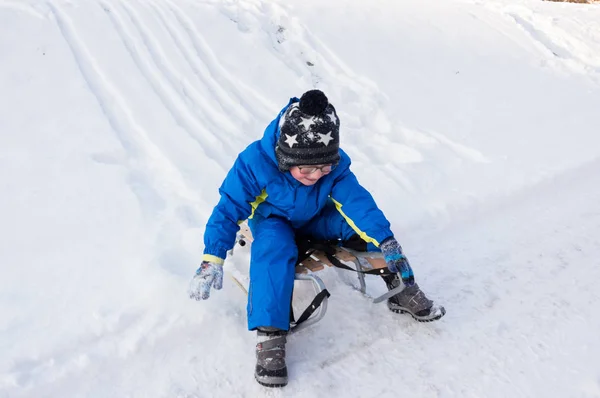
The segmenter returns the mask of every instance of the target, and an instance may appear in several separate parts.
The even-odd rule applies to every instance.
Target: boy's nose
[[[321,169],[317,169],[316,171],[310,174],[312,180],[315,180],[321,178],[324,174],[322,170]]]

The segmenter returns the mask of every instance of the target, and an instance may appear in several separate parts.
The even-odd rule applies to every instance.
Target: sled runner
[[[295,270],[295,279],[312,283],[316,296],[310,304],[303,312],[297,320],[294,319],[293,310],[290,325],[290,332],[301,330],[320,321],[324,316],[327,310],[327,300],[330,295],[321,279],[315,273],[327,267],[336,267],[356,272],[361,292],[366,295],[365,274],[378,275],[389,275],[394,274],[388,268],[381,252],[370,252],[357,250],[350,247],[340,246],[340,241],[315,241],[308,237],[298,237],[297,242],[299,255]],[[244,246],[252,243],[253,239],[250,229],[245,220],[240,226],[237,238],[237,244]],[[373,303],[380,303],[401,292],[405,286],[401,284],[396,288],[391,290],[381,296],[374,299]]]

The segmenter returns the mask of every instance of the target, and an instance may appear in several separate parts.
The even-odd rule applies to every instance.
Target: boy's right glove
[[[389,270],[393,272],[399,273],[403,282],[407,286],[412,286],[414,283],[414,273],[406,257],[402,252],[402,248],[395,238],[391,237],[384,240],[380,245],[380,249],[383,254]]]
[[[222,289],[223,283],[223,266],[215,263],[204,261],[196,272],[190,283],[188,292],[190,297],[196,300],[204,300],[209,298],[211,286],[218,290]]]

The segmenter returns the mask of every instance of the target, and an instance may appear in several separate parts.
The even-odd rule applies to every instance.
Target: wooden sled
[[[328,267],[339,267],[357,272],[361,293],[366,294],[365,274],[381,275],[390,273],[381,252],[363,252],[340,246],[329,246],[321,250],[312,249],[304,254],[308,256],[298,263],[295,270],[295,279],[312,282],[316,295],[314,300],[298,319],[290,323],[290,332],[298,331],[316,323],[322,319],[326,313],[329,294],[322,280],[315,273]],[[237,238],[237,242],[241,247],[252,243],[253,239],[250,229],[245,220],[240,226]],[[381,302],[401,291],[405,286],[401,285],[400,287],[392,290],[381,296],[374,299],[374,303]]]

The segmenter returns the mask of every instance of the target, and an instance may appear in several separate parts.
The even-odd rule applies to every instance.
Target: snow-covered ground
[[[357,397],[600,397],[600,316],[596,307],[600,294],[600,6],[527,0],[369,1],[166,0],[0,0],[0,397],[230,397],[234,396]],[[348,284],[355,277],[331,268],[320,273],[332,294],[326,318],[315,326],[290,337],[288,347],[289,385],[284,390],[268,391],[253,381],[255,334],[246,331],[245,294],[230,280],[206,302],[189,301],[185,290],[201,256],[203,227],[218,197],[218,187],[238,152],[255,140],[288,99],[314,87],[324,90],[340,114],[342,145],[354,159],[353,170],[385,211],[415,268],[420,285],[449,311],[439,323],[420,324],[373,304]],[[249,255],[244,247],[226,262],[226,270],[245,281]],[[381,281],[368,279],[371,294],[384,292]],[[299,299],[309,289],[298,284]]]

